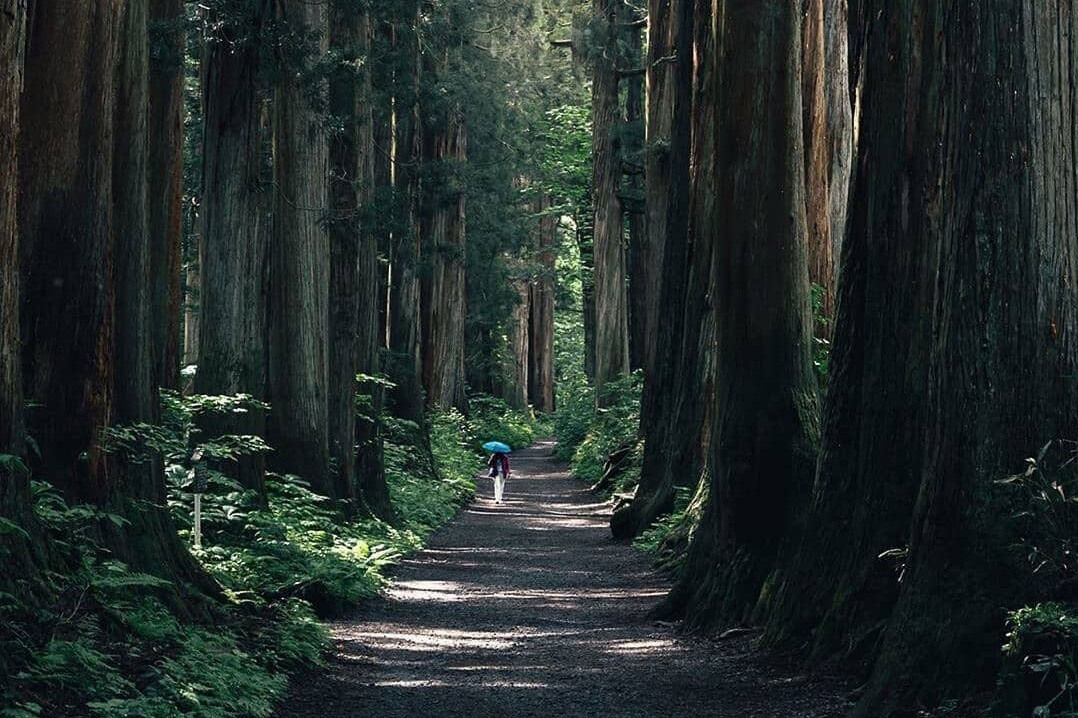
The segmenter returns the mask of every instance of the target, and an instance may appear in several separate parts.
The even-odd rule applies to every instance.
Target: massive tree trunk
[[[624,188],[627,232],[628,241],[625,255],[628,269],[628,299],[629,363],[632,370],[643,369],[646,363],[648,302],[647,289],[652,268],[648,263],[648,234],[644,168],[645,162],[645,111],[644,74],[637,69],[645,61],[641,28],[632,7],[626,2],[623,6],[623,15],[625,56],[622,61],[628,73],[625,79],[625,127],[622,134],[626,139],[623,162],[626,179]]]
[[[0,28],[0,165],[8,169],[0,175],[0,453],[18,456],[23,455],[24,439],[19,324],[20,294],[19,288],[18,169],[19,102],[23,82],[27,0],[3,0],[0,10],[9,19]],[[19,515],[23,512],[28,497],[25,475],[14,476],[4,474],[0,481],[0,515]]]
[[[458,176],[467,157],[467,134],[461,107],[448,108],[436,121],[436,127],[425,128],[425,162],[442,181],[428,183],[424,193],[425,208],[420,217],[423,252],[428,264],[421,283],[421,312],[423,320],[422,364],[423,380],[428,406],[466,410],[464,363],[464,344],[466,305],[465,282],[465,195]]]
[[[26,395],[39,404],[30,415],[32,431],[42,450],[37,476],[64,489],[76,501],[102,500],[108,493],[105,457],[99,433],[112,419],[112,363],[113,318],[111,297],[112,251],[113,78],[118,57],[122,3],[115,1],[82,4],[37,4],[30,22],[19,151],[20,189],[19,216],[23,285],[23,363]]]
[[[415,0],[410,0],[398,10],[394,30],[395,50],[399,59],[395,72],[393,97],[394,111],[393,176],[397,214],[394,222],[390,258],[388,338],[390,353],[388,371],[395,386],[390,393],[391,407],[396,415],[411,420],[422,426],[425,422],[425,401],[423,395],[421,368],[421,334],[419,264],[421,255],[419,229],[420,165],[422,154],[422,132],[419,107],[419,91],[421,60],[419,39],[415,25],[418,21],[419,5]]]
[[[102,539],[116,557],[140,569],[175,581],[180,590],[189,583],[213,591],[213,583],[201,572],[179,540],[166,508],[161,458],[150,446],[109,446],[108,427],[155,422],[158,409],[148,303],[144,294],[150,284],[147,197],[147,129],[148,59],[144,3],[100,2],[91,4],[36,4],[30,27],[19,151],[21,255],[25,282],[23,362],[28,397],[39,404],[31,426],[42,452],[35,474],[61,488],[71,501],[92,503],[127,518],[125,527],[102,526]]]
[[[151,275],[158,279],[151,288],[152,315],[151,324],[154,340],[155,372],[158,384],[169,389],[178,388],[180,359],[181,263],[183,175],[184,57],[186,42],[186,20],[183,0],[151,0],[149,8],[150,37],[149,142],[149,226]]]
[[[918,490],[905,575],[872,678],[854,715],[882,717],[910,704],[934,704],[940,698],[992,687],[1004,626],[1002,608],[1030,600],[1026,570],[1009,546],[1015,540],[1008,522],[1014,507],[994,482],[1014,472],[1048,440],[1074,436],[1078,428],[1078,395],[1071,389],[1078,371],[1078,231],[1074,210],[1078,148],[1073,122],[1078,105],[1072,82],[1078,50],[1078,10],[1069,2],[974,3],[907,0],[871,16],[870,38],[894,38],[888,46],[869,43],[866,60],[863,147],[859,154],[859,179],[865,186],[899,184],[908,189],[905,217],[922,238],[933,281],[920,307],[932,325]],[[898,124],[909,127],[915,162],[880,163],[877,134]],[[896,57],[915,60],[908,75],[894,75]]]
[[[592,78],[593,166],[591,196],[594,213],[593,235],[594,241],[595,338],[595,381],[599,406],[605,405],[604,386],[629,371],[628,300],[626,284],[626,261],[623,243],[623,208],[620,194],[621,168],[618,134],[619,78],[617,63],[619,31],[618,24],[618,0],[594,0],[593,21],[598,29],[600,46],[593,51]]]
[[[259,399],[265,398],[266,374],[266,326],[263,281],[267,252],[263,205],[266,181],[262,176],[262,82],[260,78],[258,48],[261,27],[269,20],[270,2],[259,0],[242,22],[220,28],[215,36],[207,39],[202,67],[203,133],[201,232],[198,273],[198,369],[194,384],[196,393],[212,395],[248,394]],[[261,410],[252,409],[243,414],[200,416],[200,427],[208,439],[223,434],[264,435],[266,418]],[[264,496],[265,457],[256,455],[240,458],[232,471],[243,485]]]
[[[269,461],[280,471],[299,475],[307,479],[316,492],[333,497],[338,493],[330,471],[328,375],[329,266],[330,246],[324,221],[328,210],[328,145],[322,116],[325,91],[324,81],[310,77],[309,68],[323,59],[328,49],[328,6],[299,0],[286,0],[277,4],[278,18],[297,37],[309,38],[303,55],[284,48],[274,101],[274,149],[276,188],[274,235],[270,252],[269,314],[269,395],[271,410],[267,423],[269,443],[274,449]]]
[[[815,381],[811,364],[811,312],[805,238],[804,172],[801,121],[799,8],[783,0],[724,0],[717,11],[719,52],[716,56],[716,210],[724,220],[722,228],[715,225],[715,269],[716,413],[711,444],[711,487],[701,523],[694,536],[684,573],[668,600],[669,607],[684,612],[689,626],[707,626],[741,622],[748,617],[792,519],[793,498],[811,482],[818,420]]]
[[[3,0],[0,10],[7,19],[0,27],[0,165],[8,169],[0,175],[0,454],[6,455],[0,463],[0,519],[11,520],[28,531],[29,536],[9,533],[5,540],[4,553],[5,570],[0,575],[0,590],[21,599],[37,593],[32,522],[28,473],[11,461],[11,457],[22,457],[25,449],[19,332],[19,242],[17,217],[18,171],[19,100],[23,82],[26,21],[26,0]],[[0,655],[0,672],[8,670],[5,659]]]
[[[391,518],[382,460],[382,446],[374,394],[370,413],[357,423],[357,374],[374,375],[378,373],[378,266],[376,236],[361,215],[373,195],[374,169],[370,71],[371,37],[370,17],[339,1],[333,5],[330,44],[348,64],[330,80],[330,113],[343,120],[343,127],[331,140],[330,200],[333,213],[330,224],[331,278],[329,388],[331,453],[336,462],[337,495],[346,498],[382,518]]]
[[[655,375],[664,267],[664,249],[667,236],[667,213],[671,195],[671,173],[672,131],[674,119],[675,62],[672,58],[674,51],[674,20],[672,12],[672,0],[649,0],[649,16],[647,61],[647,98],[645,194],[647,236],[643,248],[643,264],[647,267],[644,285],[633,290],[643,292],[645,309],[644,350],[644,369],[646,381]]]
[[[539,201],[539,217],[536,244],[539,274],[529,286],[528,369],[527,383],[529,401],[537,412],[549,414],[555,411],[554,358],[555,266],[558,218],[553,214],[551,196],[544,194]]]
[[[663,161],[669,174],[658,181],[669,190],[668,207],[662,215],[667,234],[662,243],[665,257],[660,297],[654,302],[660,307],[655,315],[657,342],[665,350],[656,356],[651,376],[645,383],[641,415],[641,435],[646,439],[641,479],[631,503],[612,516],[611,527],[616,538],[632,538],[673,508],[676,486],[696,484],[706,466],[711,388],[710,361],[713,353],[713,308],[710,301],[714,244],[715,203],[714,198],[715,47],[714,0],[672,1],[668,21],[670,44],[680,48],[668,88],[671,107],[670,147]]]
[[[881,553],[906,546],[912,509],[920,478],[931,329],[927,311],[934,281],[923,213],[912,215],[909,203],[911,181],[922,187],[933,149],[925,144],[913,119],[918,100],[895,97],[888,106],[865,107],[860,153],[861,172],[872,169],[872,176],[856,183],[851,203],[850,230],[842,252],[841,281],[819,465],[801,541],[790,546],[772,579],[762,607],[768,615],[767,642],[800,645],[811,631],[813,659],[822,659],[839,652],[860,659],[875,652],[881,628],[893,605],[898,587],[893,563],[880,558]],[[903,43],[889,62],[888,76],[919,76],[922,53]]]

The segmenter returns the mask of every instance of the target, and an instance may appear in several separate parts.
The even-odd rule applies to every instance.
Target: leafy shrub
[[[1015,549],[1019,559],[1027,565],[1027,585],[1035,595],[1059,599],[1023,607],[1008,613],[1006,642],[1003,647],[1004,662],[1000,677],[996,709],[1002,715],[1063,716],[1078,717],[1078,552],[1078,442],[1054,441],[1045,445],[1036,457],[1030,458],[1024,471],[999,482],[1017,507],[1010,524],[1017,536]]]
[[[582,442],[577,446],[572,459],[572,471],[575,476],[588,482],[597,482],[603,475],[605,462],[613,453],[629,449],[628,463],[620,473],[616,490],[626,490],[638,482],[643,447],[638,438],[641,394],[643,379],[639,371],[609,383],[604,389],[607,395],[607,406],[594,412],[594,417]]]
[[[471,398],[470,405],[469,430],[479,444],[492,440],[502,441],[515,449],[523,449],[534,443],[536,431],[535,421],[529,413],[512,409],[505,401],[492,397],[480,396]]]
[[[683,568],[692,534],[699,522],[707,496],[710,483],[706,476],[698,482],[695,494],[688,487],[677,487],[673,512],[659,519],[632,542],[634,547],[654,556],[656,566],[677,576]]]
[[[45,484],[34,484],[35,510],[50,538],[51,555],[64,570],[49,575],[52,604],[32,611],[10,595],[0,594],[0,649],[5,667],[16,666],[12,680],[0,685],[0,718],[25,718],[50,715],[157,718],[215,718],[227,716],[268,716],[286,688],[287,675],[320,662],[328,639],[311,606],[331,613],[376,592],[384,582],[387,568],[451,518],[474,493],[473,477],[481,465],[473,428],[457,412],[432,416],[429,447],[419,426],[386,418],[387,480],[399,521],[395,526],[371,518],[345,522],[335,503],[312,492],[305,480],[294,476],[267,476],[267,505],[221,470],[209,468],[202,500],[204,547],[191,550],[225,590],[226,603],[205,602],[202,615],[176,617],[174,587],[154,576],[134,572],[93,542],[103,521],[123,525],[124,518],[87,506],[68,506],[57,492]],[[191,539],[193,506],[190,446],[207,458],[225,461],[267,450],[261,437],[227,436],[199,443],[193,420],[201,412],[230,413],[265,408],[248,397],[185,397],[166,395],[162,425],[123,427],[109,432],[111,450],[136,453],[148,446],[166,456],[169,506],[182,538]],[[0,523],[0,534],[23,531],[16,524]]]

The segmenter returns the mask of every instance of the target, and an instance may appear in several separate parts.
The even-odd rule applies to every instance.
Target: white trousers
[[[503,500],[504,488],[507,480],[505,475],[503,472],[499,471],[494,479],[494,497],[496,502],[499,503]]]

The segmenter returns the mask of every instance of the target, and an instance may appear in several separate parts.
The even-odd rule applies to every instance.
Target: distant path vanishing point
[[[280,718],[390,718],[515,716],[596,716],[601,718],[719,716],[734,718],[827,718],[843,714],[845,688],[829,681],[819,681],[756,661],[751,637],[717,641],[679,634],[671,627],[648,620],[645,614],[667,592],[670,580],[651,569],[648,556],[612,540],[608,527],[609,505],[599,501],[553,457],[554,443],[544,442],[513,455],[513,472],[503,505],[493,504],[491,481],[480,478],[479,497],[433,539],[428,549],[404,562],[385,596],[366,603],[352,619],[331,624],[337,652],[326,671],[300,681],[291,698],[277,713]]]

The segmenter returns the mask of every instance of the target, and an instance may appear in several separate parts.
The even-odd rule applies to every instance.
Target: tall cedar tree
[[[424,144],[423,160],[429,172],[439,179],[425,184],[420,221],[421,241],[425,264],[420,283],[422,328],[422,374],[428,405],[434,407],[466,409],[464,349],[466,303],[465,280],[466,196],[459,177],[467,158],[467,130],[462,109],[455,106],[430,108],[424,113],[428,123],[423,132]],[[449,71],[451,54],[459,53],[459,48],[449,48],[430,73],[433,78]]]
[[[625,177],[624,188],[627,240],[625,253],[628,281],[628,320],[630,369],[634,370],[643,369],[646,361],[648,300],[648,275],[652,268],[647,263],[648,232],[645,193],[644,157],[645,75],[642,31],[644,26],[635,7],[627,0],[623,0],[620,22],[623,32],[624,57],[621,61],[620,73],[624,80],[625,90],[624,126],[621,132],[625,144],[622,168]]]
[[[71,501],[92,503],[125,517],[130,524],[102,528],[102,539],[120,560],[184,586],[189,581],[206,590],[215,589],[182,545],[166,510],[162,458],[147,446],[109,446],[109,427],[156,422],[158,407],[146,290],[151,284],[147,216],[147,131],[148,59],[145,3],[100,2],[89,4],[35,4],[30,20],[19,144],[19,216],[23,286],[23,366],[28,398],[37,404],[30,426],[42,451],[34,474],[62,489]]]
[[[534,238],[537,263],[537,275],[530,284],[528,290],[528,371],[527,382],[528,400],[537,412],[549,414],[555,411],[554,345],[555,279],[555,267],[557,240],[557,217],[554,213],[552,197],[545,193],[538,200],[538,226]]]
[[[619,96],[618,49],[620,0],[593,0],[592,25],[596,46],[590,49],[592,72],[593,177],[592,190],[594,257],[595,339],[595,383],[600,406],[607,402],[603,387],[629,371],[628,301],[626,285],[626,261],[623,240],[623,209],[620,191],[621,185],[620,142],[618,138]]]
[[[799,9],[784,0],[723,0],[716,5],[717,41],[724,51],[716,54],[715,180],[717,211],[724,221],[709,228],[716,233],[714,262],[716,412],[711,443],[711,486],[700,525],[693,538],[684,573],[668,599],[668,607],[685,613],[688,625],[705,626],[746,620],[790,523],[794,496],[811,480],[817,429],[817,403],[811,361],[811,311],[805,240],[804,166],[802,160]],[[711,15],[697,11],[697,19],[709,24]]]
[[[149,226],[151,275],[163,279],[151,287],[152,316],[151,321],[155,361],[155,372],[160,386],[171,389],[178,388],[180,362],[179,345],[182,296],[181,287],[181,251],[183,184],[184,59],[186,44],[186,20],[183,0],[149,0],[150,70],[148,130],[150,134],[149,181]]]
[[[328,140],[325,130],[326,84],[313,67],[328,51],[329,15],[328,5],[298,0],[277,2],[277,19],[288,31],[278,50],[279,69],[275,91],[273,120],[275,185],[274,230],[270,250],[270,277],[268,285],[269,395],[271,410],[267,423],[267,437],[274,450],[269,459],[278,471],[302,475],[317,493],[337,497],[337,488],[330,472],[329,401],[328,393],[329,359],[328,337],[330,270],[330,243],[325,220],[328,213]]]
[[[661,217],[667,235],[662,242],[662,283],[654,330],[664,351],[656,354],[642,401],[640,433],[646,439],[641,478],[632,502],[612,516],[611,527],[616,538],[632,538],[673,508],[676,485],[693,485],[706,470],[710,420],[713,311],[710,300],[714,246],[714,150],[715,42],[712,0],[671,1],[670,7],[668,51],[677,53],[675,61],[665,60],[673,68],[667,89],[671,118],[669,155],[652,162],[670,173],[655,180],[668,189],[668,210],[652,214]],[[662,116],[667,111],[653,109],[654,116]],[[653,206],[660,199],[652,194],[649,199]],[[653,95],[649,101],[658,102],[663,96]]]
[[[643,264],[647,267],[645,285],[633,291],[642,291],[646,298],[644,339],[645,345],[644,368],[646,379],[655,373],[663,277],[664,253],[667,231],[667,212],[671,194],[671,164],[675,77],[673,0],[649,0],[648,28],[645,156],[645,196],[647,237],[643,249],[645,253]]]
[[[808,239],[810,280],[821,288],[820,311],[823,318],[834,318],[839,250],[845,227],[851,165],[853,123],[848,81],[849,76],[847,10],[847,0],[805,0],[805,8],[802,47],[803,130],[804,134]],[[816,328],[819,335],[830,337],[831,324],[822,324]]]
[[[419,102],[422,61],[419,31],[420,3],[416,0],[393,4],[393,48],[396,61],[394,69],[392,103],[393,149],[392,172],[396,212],[390,249],[389,302],[388,320],[389,374],[395,386],[390,396],[395,414],[421,425],[425,424],[425,405],[422,388],[420,292],[419,274],[421,254],[419,227],[419,208],[421,187],[422,127]]]
[[[376,235],[361,217],[373,194],[374,160],[371,72],[369,61],[372,45],[371,17],[348,0],[339,0],[333,4],[330,31],[331,50],[340,64],[330,80],[330,114],[340,120],[341,128],[331,137],[330,154],[331,249],[330,370],[329,384],[331,450],[337,465],[337,495],[357,502],[374,515],[387,519],[392,517],[382,458],[381,432],[375,411],[356,422],[357,373],[372,376],[380,373],[378,317],[379,273]]]
[[[272,3],[267,0],[241,4],[228,0],[216,7],[215,34],[207,39],[203,50],[202,79],[203,135],[199,275],[198,368],[193,387],[197,393],[211,395],[249,394],[258,399],[266,398],[266,326],[264,285],[267,245],[266,178],[262,178],[262,109],[265,90],[261,73],[259,44],[272,13]],[[223,434],[264,435],[265,413],[253,407],[243,414],[201,416],[198,421],[206,439]],[[240,482],[264,498],[264,457],[255,455],[240,458],[232,471]]]
[[[27,8],[25,0],[4,0],[0,9],[8,20],[0,26],[0,165],[12,169],[0,175],[0,454],[7,455],[0,458],[0,520],[9,520],[25,528],[32,527],[28,473],[11,457],[22,457],[25,448],[19,331],[19,239],[17,219],[18,173],[19,96],[22,89]],[[5,570],[0,578],[0,590],[22,600],[36,592],[34,562],[35,546],[30,535],[13,534],[5,546]],[[0,672],[8,668],[0,656]]]
[[[1007,520],[1012,508],[995,481],[1013,472],[1046,441],[1078,432],[1078,394],[1073,389],[1078,370],[1078,232],[1073,211],[1078,150],[1071,120],[1078,108],[1071,81],[1078,44],[1078,10],[1067,1],[1003,3],[905,1],[871,15],[869,37],[893,38],[887,46],[870,42],[866,54],[864,109],[853,236],[870,235],[872,217],[864,208],[878,205],[885,187],[907,187],[906,213],[900,216],[920,237],[933,278],[918,309],[932,325],[923,419],[918,493],[911,526],[906,572],[873,675],[854,715],[886,716],[918,699],[928,701],[992,686],[1003,622],[1000,607],[1036,599],[1013,551]],[[906,126],[903,162],[881,162],[880,146],[896,125]],[[894,70],[909,61],[908,76]]]

